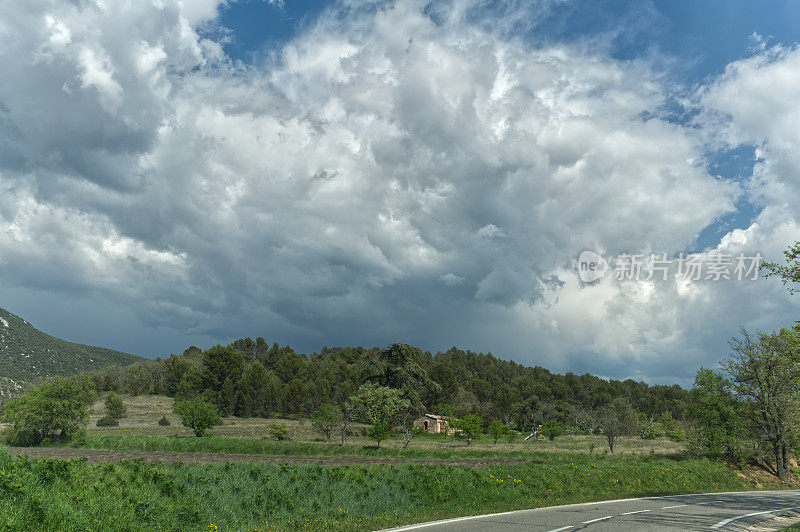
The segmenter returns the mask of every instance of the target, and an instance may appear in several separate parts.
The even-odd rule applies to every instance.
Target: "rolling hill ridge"
[[[127,365],[144,359],[137,356],[110,349],[73,343],[49,335],[37,329],[23,319],[0,307],[0,381],[0,385],[5,384],[4,388],[12,388],[21,383],[34,381],[55,375],[70,375],[88,372],[112,365]]]

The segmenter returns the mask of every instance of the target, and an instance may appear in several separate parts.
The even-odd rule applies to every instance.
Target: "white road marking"
[[[577,508],[584,506],[610,504],[615,503],[647,500],[676,499],[691,497],[717,495],[734,495],[738,496],[747,495],[764,495],[764,491],[756,490],[751,491],[737,492],[722,492],[676,495],[634,498],[616,499],[582,503],[575,503],[566,505],[542,507],[480,515],[469,516],[451,519],[420,523],[402,526],[385,530],[387,531],[398,532],[408,530],[414,530],[444,524],[469,520],[523,513],[543,511],[556,509]],[[797,494],[800,490],[786,490],[781,493],[783,494],[793,493]],[[725,501],[713,501],[719,503],[727,501]]]
[[[784,511],[792,510],[796,509],[800,507],[793,507],[789,508],[786,508],[767,511],[757,512],[752,513],[734,517],[721,521],[715,524],[709,528],[714,529],[720,528],[734,521],[750,517]]]
[[[653,497],[646,497],[644,498],[633,498],[617,499],[553,506],[503,512],[462,517],[414,524],[387,529],[383,532],[400,532],[408,530],[413,530],[450,523],[487,518],[492,517],[513,515],[514,514],[557,509],[576,508],[586,506],[593,506],[624,502],[629,502],[654,499]]]
[[[572,528],[574,527],[571,525],[567,525],[569,526],[566,526],[555,529],[548,531],[549,532],[558,532]]]
[[[614,515],[610,515],[603,517],[594,519],[582,522],[582,524],[589,524],[605,520],[610,519],[614,517]]]
[[[421,523],[413,525],[409,525],[396,528],[389,530],[398,531],[402,531],[419,529],[438,525],[458,522],[483,518],[493,517],[515,513],[518,511],[514,511],[512,512],[504,512],[489,514],[462,517],[430,522]]]
[[[629,515],[647,512],[648,512],[652,511],[650,509],[646,509],[644,510],[632,511],[619,514],[621,516],[625,515]]]
[[[674,508],[683,507],[687,506],[687,504],[680,504],[682,505],[667,506],[660,508],[661,510],[666,509],[670,509]]]

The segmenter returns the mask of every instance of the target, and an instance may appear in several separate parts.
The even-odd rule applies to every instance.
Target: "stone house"
[[[425,413],[413,423],[414,428],[422,428],[425,432],[433,434],[440,433],[445,433],[450,435],[454,432],[449,423],[449,418],[433,414]]]

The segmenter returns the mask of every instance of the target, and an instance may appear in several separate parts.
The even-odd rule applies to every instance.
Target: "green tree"
[[[59,377],[51,379],[32,389],[25,395],[9,400],[3,407],[2,420],[9,424],[8,437],[10,443],[17,445],[39,445],[47,438],[67,439],[87,424],[89,407],[97,395],[97,389],[89,377],[83,377],[67,378]]]
[[[765,277],[770,277],[775,276],[780,277],[783,284],[800,282],[800,242],[796,242],[783,252],[787,264],[783,265],[767,262],[763,263],[761,267],[767,272]],[[789,293],[797,293],[800,289],[789,285]]]
[[[735,398],[732,384],[720,374],[710,369],[701,368],[697,373],[692,390],[693,403],[689,407],[688,412],[690,417],[696,421],[700,439],[700,443],[706,455],[712,458],[723,458],[734,461],[739,461],[745,428],[743,405]]]
[[[437,394],[436,390],[429,391],[435,402],[441,402],[450,400],[458,391],[458,381],[453,371],[448,365],[441,363],[435,363],[428,371],[430,378],[440,385],[440,390]]]
[[[783,481],[789,476],[790,444],[797,429],[798,411],[797,397],[800,392],[800,365],[797,361],[800,350],[800,331],[784,329],[777,333],[769,334],[760,333],[752,334],[742,327],[739,336],[731,339],[731,354],[722,362],[722,366],[733,385],[735,392],[749,404],[749,419],[757,429],[757,436],[770,447],[774,457],[776,474]]]
[[[419,362],[423,354],[420,349],[406,344],[396,343],[381,351],[376,359],[372,361],[368,371],[372,373],[371,380],[383,386],[400,390],[405,398],[411,402],[411,406],[418,410],[423,410],[424,406],[420,397],[420,391],[424,390],[436,393],[441,392],[441,386],[430,378]]]
[[[188,373],[194,369],[192,363],[185,357],[180,357],[173,354],[163,362],[164,369],[165,391],[168,396],[174,397],[178,392],[179,386],[181,382]]]
[[[214,404],[200,397],[177,402],[174,407],[174,411],[180,418],[183,425],[192,429],[197,437],[201,437],[205,434],[206,430],[221,423],[221,417],[218,407]]]
[[[256,360],[245,369],[241,378],[235,414],[240,417],[250,417],[257,416],[264,417],[268,416],[267,402],[266,398],[268,373],[261,362]]]
[[[225,379],[225,380],[221,389],[215,396],[211,395],[207,389],[205,392],[209,397],[216,397],[215,401],[220,409],[222,415],[229,416],[234,414],[240,398],[240,383],[241,381],[231,376]]]
[[[410,400],[403,397],[403,391],[369,382],[359,387],[357,393],[348,400],[357,419],[373,425],[367,436],[376,441],[379,447],[381,440],[385,439],[391,427],[391,423],[397,414],[403,411],[409,411],[414,408]]]
[[[290,439],[289,432],[284,423],[276,422],[271,422],[268,426],[268,431],[271,437],[276,440],[281,441],[285,441]]]
[[[342,420],[340,432],[341,438],[341,446],[345,445],[347,435],[349,431],[350,423],[353,418],[355,411],[355,406],[351,398],[347,398],[342,404]]]
[[[106,414],[110,419],[119,420],[126,416],[127,409],[121,396],[114,392],[110,392],[106,395],[105,402]]]
[[[286,392],[284,400],[284,411],[288,414],[300,414],[306,412],[306,404],[308,396],[307,388],[304,382],[298,378],[293,378],[286,388]]]
[[[334,429],[342,423],[342,411],[338,406],[326,403],[321,406],[318,410],[314,411],[311,415],[312,426],[321,434],[325,436],[327,442],[331,440],[331,435]]]
[[[509,432],[509,428],[505,425],[498,419],[493,419],[490,423],[487,430],[493,439],[493,443],[496,444],[501,436]]]
[[[469,414],[461,418],[455,420],[454,426],[456,430],[456,436],[465,440],[468,447],[475,440],[481,436],[482,432],[483,419],[478,414]]]
[[[611,401],[608,405],[598,410],[595,416],[599,426],[607,440],[610,452],[613,454],[616,441],[618,437],[630,435],[635,431],[638,415],[626,398],[618,397]]]
[[[540,433],[551,441],[553,441],[555,438],[564,434],[564,428],[562,424],[555,420],[549,420],[543,424]]]
[[[385,421],[378,421],[371,426],[367,433],[367,437],[375,441],[378,448],[380,447],[380,443],[388,437],[391,427],[389,423]]]
[[[203,352],[203,369],[201,375],[201,383],[204,394],[212,400],[219,408],[227,411],[232,408],[237,385],[240,379],[246,363],[244,357],[232,348],[217,345]]]
[[[381,422],[390,422],[395,415],[402,410],[411,407],[409,399],[403,398],[403,393],[399,390],[369,382],[360,386],[356,394],[350,400],[353,406],[357,419],[367,423],[373,424]]]
[[[251,362],[256,358],[258,344],[249,337],[244,339],[239,339],[233,342],[230,346],[233,350],[242,355],[245,360]]]

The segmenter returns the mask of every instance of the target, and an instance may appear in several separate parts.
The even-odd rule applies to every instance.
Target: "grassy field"
[[[436,435],[425,435],[415,438],[407,450],[402,449],[403,442],[399,435],[381,443],[381,449],[376,449],[374,442],[362,435],[367,426],[355,424],[353,428],[356,434],[348,437],[346,446],[341,446],[335,437],[328,443],[314,431],[308,420],[294,419],[225,418],[222,425],[209,430],[207,438],[194,438],[190,429],[182,426],[178,418],[172,413],[173,399],[161,396],[125,396],[129,416],[122,419],[118,427],[97,427],[96,422],[104,413],[103,401],[99,399],[92,408],[85,447],[101,449],[270,454],[348,456],[377,456],[418,458],[459,459],[514,458],[549,455],[555,453],[583,453],[597,455],[607,453],[607,444],[603,436],[591,435],[561,437],[553,441],[542,440],[525,442],[520,435],[510,444],[505,436],[495,445],[489,436],[485,435],[467,447],[462,442]],[[673,456],[680,453],[684,446],[664,438],[645,440],[639,438],[620,438],[617,444],[617,454]],[[279,442],[268,438],[267,424],[276,421],[287,425],[292,442]],[[165,415],[171,422],[171,426],[158,426],[158,420]]]
[[[367,530],[442,518],[578,502],[641,496],[750,489],[761,486],[752,479],[717,462],[681,459],[682,446],[667,439],[620,438],[615,455],[609,454],[602,436],[564,436],[552,441],[492,441],[487,435],[469,446],[439,435],[420,435],[406,451],[399,436],[388,440],[379,449],[362,434],[363,426],[357,426],[345,446],[324,442],[307,421],[294,419],[267,420],[227,418],[205,438],[195,438],[172,413],[172,399],[155,396],[125,397],[128,413],[118,427],[96,427],[96,422],[104,413],[102,399],[93,405],[84,447],[131,451],[163,451],[440,459],[525,459],[521,464],[476,467],[419,465],[284,465],[236,462],[200,465],[166,464],[149,465],[136,461],[90,464],[83,459],[65,460],[14,458],[0,447],[0,530],[216,530],[292,530],[302,528],[317,530]],[[286,424],[293,441],[269,440],[267,426],[274,420]],[[159,427],[158,420],[166,415],[172,425]]]
[[[747,489],[753,486],[724,465],[703,460],[678,461],[649,456],[642,457],[555,453],[545,463],[481,468],[430,466],[286,466],[238,463],[211,465],[145,465],[134,461],[117,464],[89,464],[84,461],[30,460],[14,458],[0,448],[0,530],[207,530],[212,523],[222,530],[283,530],[303,528],[318,530],[366,530],[439,518],[594,500],[653,495]]]

